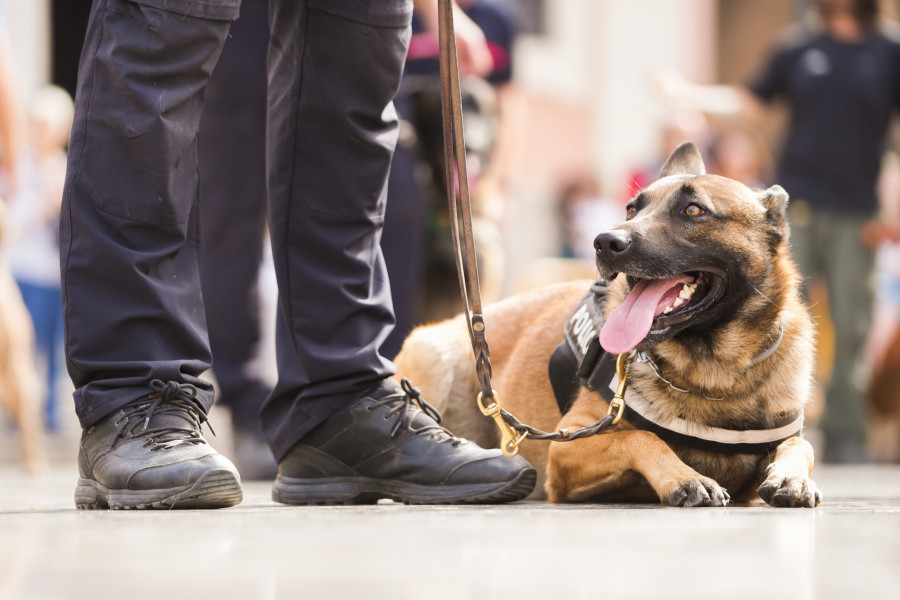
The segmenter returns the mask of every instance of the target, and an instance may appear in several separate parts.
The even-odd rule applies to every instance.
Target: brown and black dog
[[[788,197],[780,186],[757,192],[733,180],[707,174],[696,146],[684,143],[670,155],[657,180],[630,200],[625,223],[596,237],[597,263],[602,280],[551,286],[506,299],[484,310],[495,385],[504,407],[522,421],[546,431],[583,428],[604,417],[617,382],[614,365],[616,354],[628,356],[624,419],[602,434],[568,442],[523,441],[520,452],[542,473],[543,488],[550,501],[658,501],[670,505],[725,505],[730,500],[749,502],[760,498],[775,506],[817,506],[821,494],[810,477],[814,461],[812,446],[802,438],[803,408],[810,394],[814,357],[814,327],[798,292],[798,275],[790,257],[785,213]],[[444,413],[444,425],[454,433],[490,447],[498,444],[493,422],[481,415],[474,400],[479,389],[466,324],[462,316],[413,331],[396,360],[399,372],[420,386],[424,397]]]

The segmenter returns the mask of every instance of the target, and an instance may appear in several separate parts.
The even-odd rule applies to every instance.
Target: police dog
[[[812,446],[801,437],[803,406],[810,394],[814,357],[814,327],[798,292],[798,275],[788,251],[787,194],[779,185],[757,192],[733,180],[707,173],[698,149],[688,141],[677,148],[663,166],[659,179],[636,195],[627,206],[626,221],[595,239],[600,281],[574,282],[538,289],[493,304],[484,311],[495,387],[503,407],[522,421],[545,431],[575,430],[595,423],[609,413],[610,390],[619,387],[614,367],[612,379],[592,376],[620,355],[625,355],[624,419],[600,434],[571,441],[523,441],[520,452],[542,473],[541,485],[549,501],[659,502],[679,506],[725,506],[729,501],[752,502],[760,498],[774,506],[815,507],[822,496],[810,476],[814,461]],[[445,427],[484,446],[498,445],[494,423],[480,414],[474,399],[479,389],[466,323],[461,316],[413,331],[396,360],[398,371],[419,385],[425,398],[443,412]],[[550,380],[551,358],[568,347],[581,363],[568,379],[577,383],[562,401],[554,391],[567,387]],[[599,336],[584,336],[584,314],[598,312],[592,323]]]

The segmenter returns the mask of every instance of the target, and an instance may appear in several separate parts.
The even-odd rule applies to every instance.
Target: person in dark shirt
[[[861,23],[859,33],[842,37],[824,28],[805,26],[795,27],[783,38],[761,73],[749,86],[750,92],[766,103],[780,98],[788,101],[791,108],[791,120],[778,168],[779,183],[787,188],[793,197],[805,199],[816,208],[871,217],[879,207],[874,186],[879,173],[886,135],[893,111],[900,107],[900,60],[897,33],[882,31],[876,23]]]
[[[834,364],[826,392],[826,407],[821,424],[824,435],[824,460],[838,462],[865,459],[866,431],[862,351],[871,321],[874,254],[861,238],[862,227],[877,216],[878,204],[876,185],[892,116],[900,107],[900,40],[896,24],[881,19],[877,0],[815,0],[815,15],[784,32],[758,75],[743,87],[705,86],[688,83],[674,74],[665,72],[656,82],[666,97],[714,113],[754,116],[761,102],[785,101],[790,109],[790,120],[777,166],[776,181],[790,193],[791,246],[805,283],[820,275],[826,283],[836,342]]]

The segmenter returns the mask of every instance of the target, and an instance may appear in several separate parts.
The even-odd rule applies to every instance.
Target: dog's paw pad
[[[720,487],[714,480],[703,477],[685,479],[677,484],[677,488],[663,499],[664,503],[671,506],[683,506],[687,507],[702,506],[724,506],[729,502],[730,497],[726,490]]]
[[[783,476],[776,474],[771,474],[763,483],[758,490],[760,497],[768,504],[775,507],[815,507],[821,502],[822,494],[816,485],[811,479],[800,476]]]

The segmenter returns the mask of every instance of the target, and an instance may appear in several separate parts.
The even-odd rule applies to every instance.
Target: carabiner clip
[[[500,449],[504,455],[511,458],[517,455],[519,451],[519,444],[528,435],[527,431],[517,435],[516,430],[503,419],[501,412],[502,408],[499,397],[496,391],[492,390],[492,402],[489,407],[485,407],[484,402],[483,392],[479,392],[477,399],[478,406],[484,415],[492,417],[500,432],[501,440]]]
[[[624,398],[627,386],[627,375],[625,363],[629,355],[623,354],[618,355],[616,366],[617,375],[619,382],[614,398],[610,401],[607,415],[615,415],[609,426],[617,425],[621,419],[624,412],[625,402]]]

